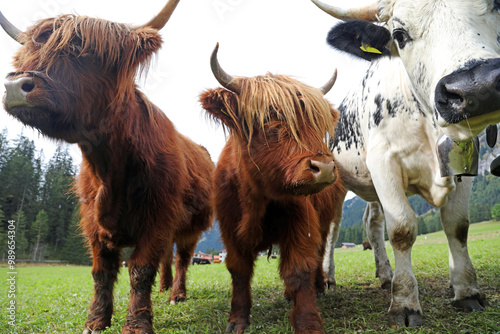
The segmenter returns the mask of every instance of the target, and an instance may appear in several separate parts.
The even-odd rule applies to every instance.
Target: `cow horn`
[[[336,81],[337,77],[337,69],[335,69],[333,74],[329,81],[324,85],[320,88],[319,88],[323,94],[324,95],[326,95],[331,89],[334,85]]]
[[[218,42],[212,53],[210,61],[212,71],[215,77],[220,84],[225,88],[237,94],[241,93],[241,86],[234,81],[234,77],[226,73],[221,67],[218,61],[217,56],[219,46]]]
[[[158,30],[162,29],[166,24],[174,11],[180,0],[169,0],[158,15],[155,16],[155,17],[145,24],[140,27],[149,27]]]
[[[0,24],[9,36],[15,40],[20,43],[20,36],[23,32],[17,28],[5,18],[5,17],[0,10]]]
[[[344,9],[339,7],[328,5],[323,3],[318,0],[311,0],[314,4],[327,13],[336,18],[341,20],[354,19],[361,19],[367,21],[376,21],[378,12],[378,6],[376,2],[366,6],[355,8],[348,9]]]

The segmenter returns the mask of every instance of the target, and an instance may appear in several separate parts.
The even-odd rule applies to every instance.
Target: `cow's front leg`
[[[85,325],[84,334],[91,333],[96,333],[111,325],[111,319],[113,311],[113,289],[119,269],[120,255],[120,249],[109,249],[106,244],[99,241],[95,235],[95,239],[91,237],[91,247],[93,254],[92,274],[94,281],[94,296],[91,303],[89,315]]]
[[[475,271],[468,253],[467,240],[469,224],[468,215],[468,208],[469,198],[472,187],[472,178],[463,178],[461,182],[456,182],[456,189],[448,195],[448,202],[441,210],[441,219],[444,230],[448,240],[449,250],[449,275],[451,284],[454,290],[454,294],[453,306],[466,311],[481,310],[490,305],[485,296],[480,290],[478,285]]]
[[[397,159],[389,155],[381,154],[367,157],[367,162],[377,194],[384,211],[388,233],[394,253],[395,261],[395,268],[392,283],[392,298],[389,310],[389,320],[391,327],[406,326],[413,327],[422,325],[422,310],[418,298],[418,285],[412,269],[411,258],[411,249],[416,239],[417,233],[417,219],[407,199],[404,188],[405,180],[400,167],[397,163]]]
[[[281,254],[280,271],[282,277],[285,283],[287,293],[293,302],[293,308],[290,314],[290,320],[295,330],[295,334],[323,334],[322,321],[316,303],[316,294],[315,281],[316,271],[321,268],[321,263],[320,248],[321,238],[318,226],[318,219],[313,207],[311,205],[308,209],[308,216],[304,212],[304,216],[297,212],[290,216],[288,230],[284,233],[280,243]]]
[[[385,211],[386,213],[387,225],[389,237],[393,248],[395,260],[395,267],[394,276],[392,282],[392,298],[389,310],[389,320],[391,327],[405,326],[412,327],[420,326],[422,323],[422,311],[418,297],[418,285],[412,269],[411,258],[411,249],[417,235],[417,222],[416,217],[409,204],[405,196],[398,211],[395,212],[390,209]],[[398,220],[393,220],[397,213]],[[400,210],[405,207],[407,210]]]
[[[379,202],[369,202],[366,207],[363,220],[368,238],[373,249],[376,267],[376,275],[380,280],[382,289],[390,289],[393,275],[390,263],[387,254],[385,246],[384,229],[384,224],[385,220],[383,210]]]
[[[237,248],[229,246],[226,258],[226,265],[231,275],[232,281],[232,292],[231,309],[228,324],[226,328],[226,333],[243,333],[246,328],[250,325],[250,310],[252,305],[251,292],[251,280],[253,273],[254,262],[256,258],[256,255],[249,252],[242,252]]]
[[[122,334],[150,334],[154,333],[152,323],[151,289],[154,283],[157,270],[159,266],[160,259],[164,249],[155,249],[154,246],[161,245],[171,250],[172,244],[163,240],[153,239],[149,240],[140,240],[137,245],[129,261],[129,271],[131,290],[130,302],[125,324],[122,330]]]
[[[336,284],[335,277],[335,268],[334,253],[335,245],[338,239],[341,223],[342,215],[342,211],[343,201],[338,201],[338,205],[336,209],[336,216],[334,220],[330,225],[329,232],[325,242],[323,241],[325,249],[324,252],[322,266],[325,274],[324,283],[327,289],[334,288]]]

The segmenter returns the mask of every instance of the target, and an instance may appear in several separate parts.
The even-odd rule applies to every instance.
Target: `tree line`
[[[16,260],[27,260],[36,262],[50,260],[61,260],[81,264],[88,264],[90,259],[84,240],[78,229],[78,200],[71,190],[76,173],[76,168],[67,146],[59,145],[53,156],[45,164],[43,151],[37,151],[34,142],[21,134],[15,140],[8,140],[7,130],[3,130],[0,135],[0,260],[6,261],[7,255],[7,240],[15,240],[15,254]],[[7,238],[7,232],[9,221],[13,222],[15,229],[15,237]]]

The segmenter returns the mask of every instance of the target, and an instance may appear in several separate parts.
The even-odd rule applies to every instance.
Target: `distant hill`
[[[220,235],[219,225],[219,221],[214,221],[212,228],[202,233],[202,235],[199,240],[197,246],[195,250],[200,251],[207,253],[212,253],[216,252],[217,253],[221,250],[225,248]]]

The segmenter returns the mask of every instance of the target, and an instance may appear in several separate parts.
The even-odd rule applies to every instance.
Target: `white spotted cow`
[[[437,140],[444,133],[458,141],[466,141],[480,133],[488,124],[500,121],[500,37],[500,0],[382,0],[371,6],[346,10],[313,1],[316,5],[335,17],[344,21],[333,27],[327,38],[328,43],[335,48],[372,62],[358,87],[344,99],[339,108],[341,116],[331,148],[346,187],[368,202],[364,218],[368,236],[374,250],[377,272],[383,287],[391,287],[392,295],[389,316],[391,326],[419,326],[422,322],[422,310],[419,303],[417,282],[411,266],[411,250],[417,235],[417,219],[407,199],[411,194],[418,194],[431,204],[441,208],[441,221],[449,243],[449,274],[454,293],[453,305],[464,310],[481,310],[489,304],[479,288],[475,272],[467,250],[468,218],[468,204],[473,178],[440,173],[448,164],[440,162],[437,152]],[[330,245],[324,265],[330,282],[334,283],[333,246],[338,236],[339,220],[332,227]],[[395,258],[395,268],[393,276],[384,245],[384,217]]]

